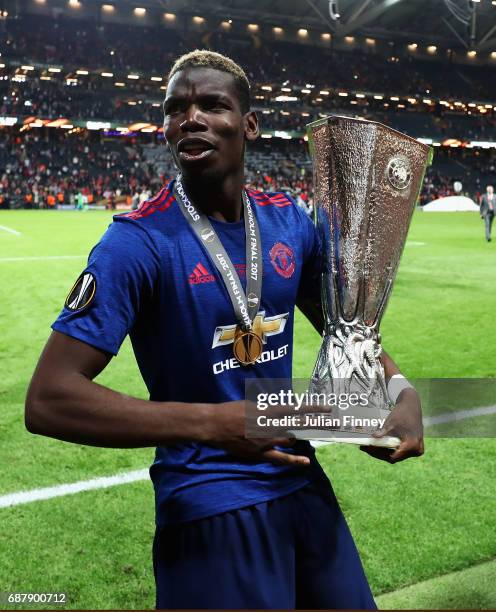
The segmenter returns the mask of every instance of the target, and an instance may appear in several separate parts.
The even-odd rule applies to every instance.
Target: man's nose
[[[180,125],[181,129],[187,131],[203,131],[208,129],[205,123],[203,115],[200,108],[195,105],[190,105],[186,111],[183,120]]]

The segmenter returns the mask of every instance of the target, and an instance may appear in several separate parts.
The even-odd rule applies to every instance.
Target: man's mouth
[[[216,148],[208,141],[198,138],[189,138],[181,140],[178,146],[178,155],[180,160],[185,161],[195,161],[204,159],[210,156]]]

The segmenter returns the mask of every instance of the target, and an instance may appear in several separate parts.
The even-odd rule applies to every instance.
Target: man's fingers
[[[289,447],[294,446],[297,440],[293,437],[294,438],[277,438],[270,440],[270,445],[273,446],[282,446]]]
[[[387,430],[384,428],[376,430],[372,433],[372,437],[376,438],[380,438],[385,436],[387,434]]]
[[[388,462],[393,464],[411,457],[420,456],[424,453],[424,443],[422,438],[409,437],[403,439],[400,445],[397,449],[393,449],[371,446],[360,446],[360,450],[361,450],[374,457]]]
[[[264,451],[263,455],[267,460],[275,464],[280,465],[308,466],[310,464],[310,460],[308,457],[299,455],[294,455],[273,449],[273,450]]]
[[[413,438],[407,438],[402,441],[399,447],[395,450],[391,456],[391,461],[396,462],[401,461],[410,457],[420,456],[424,453],[424,448],[423,439]]]
[[[381,438],[387,436],[391,436],[398,435],[398,433],[394,426],[394,425],[389,424],[385,423],[383,428],[381,428],[372,433],[372,437],[377,438]]]
[[[372,433],[372,437],[379,438],[387,436],[394,436],[403,440],[408,438],[421,439],[423,433],[421,427],[417,427],[393,422],[389,423],[386,422],[383,428],[379,429]]]
[[[366,453],[375,458],[391,463],[391,457],[394,451],[388,448],[371,446],[360,446],[360,450]]]

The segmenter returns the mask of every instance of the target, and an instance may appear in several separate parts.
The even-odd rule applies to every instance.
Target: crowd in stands
[[[207,31],[196,32],[180,29],[148,28],[81,20],[25,15],[18,19],[7,20],[2,49],[3,57],[63,64],[71,63],[74,67],[105,68],[124,73],[132,69],[164,75],[177,55],[197,47],[210,47],[227,54],[242,64],[252,81],[269,83],[286,81],[304,86],[308,82],[321,86],[350,88],[373,91],[381,90],[399,95],[467,96],[468,91],[474,99],[493,99],[492,85],[496,70],[485,66],[465,66],[452,63],[421,60],[411,55],[397,52],[394,45],[380,52],[357,50],[345,52],[308,45],[269,40],[262,36],[239,31],[221,32],[215,23]]]
[[[115,87],[107,88],[96,78],[87,78],[76,85],[68,85],[63,81],[40,81],[39,77],[33,76],[20,83],[0,80],[0,115],[33,116],[52,119],[62,117],[72,120],[100,120],[120,123],[127,125],[137,122],[148,122],[159,126],[163,120],[161,101],[163,94],[158,88],[153,95],[137,97],[124,92],[116,94]],[[472,116],[449,114],[440,108],[430,112],[413,112],[384,109],[378,102],[360,106],[342,107],[341,98],[331,96],[319,105],[303,105],[299,103],[273,103],[262,106],[255,101],[254,107],[258,110],[261,125],[264,130],[282,130],[303,133],[307,123],[329,113],[356,115],[381,122],[414,137],[428,137],[436,139],[456,138],[463,141],[478,140],[496,140],[496,119],[491,116]]]
[[[216,25],[201,33],[175,28],[147,28],[82,20],[26,15],[2,22],[0,30],[0,50],[9,78],[0,77],[0,115],[111,121],[125,125],[138,121],[162,124],[163,82],[151,81],[150,75],[165,76],[177,55],[197,47],[213,48],[232,57],[244,67],[256,93],[262,85],[274,84],[274,92],[254,99],[263,131],[282,130],[302,134],[307,123],[331,112],[350,114],[379,121],[412,136],[437,139],[496,140],[496,122],[490,109],[485,115],[447,112],[443,106],[418,104],[401,111],[392,103],[385,109],[385,101],[332,95],[319,97],[315,94],[319,89],[383,92],[388,96],[406,96],[491,100],[496,67],[462,65],[447,61],[426,61],[392,47],[387,50],[339,50],[273,40],[237,30],[221,33]],[[111,137],[82,130],[74,135],[51,129],[21,131],[16,128],[0,130],[0,207],[53,207],[60,205],[98,204],[136,206],[176,173],[171,160],[157,136]],[[251,146],[247,156],[247,185],[264,191],[287,191],[305,208],[312,209],[312,170],[306,144],[300,138],[289,140],[274,139]],[[434,166],[427,172],[420,203],[453,193],[454,180],[462,182],[464,192],[475,198],[496,175],[494,152],[460,148],[451,150],[437,147]],[[42,79],[40,68],[13,79],[12,61],[63,66],[62,74],[50,73],[49,80]],[[308,87],[312,87],[308,97],[286,102],[273,100],[282,87]],[[115,72],[115,78],[107,79],[100,76],[102,70]],[[134,81],[126,78],[132,71],[144,76]],[[76,69],[85,68],[91,73],[77,78]],[[124,87],[115,87],[116,79],[124,81]]]
[[[60,205],[74,205],[80,192],[90,204],[123,202],[134,205],[142,194],[150,195],[158,191],[164,183],[175,175],[174,165],[164,145],[156,145],[111,139],[100,140],[96,137],[82,136],[42,138],[38,133],[23,134],[4,131],[0,136],[0,204],[5,208],[31,207],[38,208],[48,208]],[[285,190],[305,201],[311,196],[311,166],[304,141],[272,146],[262,142],[247,153],[246,168],[247,186],[268,191]]]
[[[176,172],[171,158],[163,143],[154,143],[137,138],[103,138],[97,133],[82,132],[71,135],[45,129],[22,133],[10,130],[0,131],[0,207],[7,208],[33,207],[38,208],[53,208],[59,205],[77,205],[79,196],[83,196],[86,203],[95,205],[136,207],[142,200],[157,192],[163,184],[175,176]],[[289,193],[304,207],[310,209],[313,201],[312,166],[306,143],[302,140],[261,140],[248,148],[246,162],[246,182],[249,187],[265,191],[284,191]],[[449,149],[441,151],[438,147],[435,165],[427,171],[420,202],[424,204],[436,198],[454,194],[454,181],[461,181],[464,193],[477,200],[487,183],[496,183],[496,152],[489,150],[475,153],[471,150]]]
[[[421,206],[439,198],[450,196],[455,194],[454,186],[455,178],[451,176],[444,175],[437,171],[428,168],[424,181],[424,185],[420,197]]]
[[[422,104],[401,111],[391,100],[386,110],[383,100],[344,98],[335,95],[316,97],[320,88],[378,92],[399,96],[413,95],[420,100],[427,97],[493,100],[492,83],[496,74],[496,66],[466,66],[445,61],[426,61],[391,49],[387,53],[361,50],[342,51],[280,41],[276,42],[239,32],[219,32],[215,26],[211,32],[196,33],[177,29],[148,28],[57,18],[28,16],[6,21],[4,31],[0,31],[0,50],[5,61],[39,62],[64,66],[62,75],[50,73],[51,80],[41,80],[39,70],[27,74],[25,80],[0,80],[0,115],[34,115],[49,118],[64,117],[74,120],[99,120],[131,123],[140,120],[160,125],[162,119],[160,83],[150,81],[150,75],[165,75],[178,54],[196,47],[209,47],[232,56],[245,67],[255,92],[263,84],[274,84],[274,93],[253,101],[262,115],[262,126],[268,130],[303,131],[307,122],[319,117],[320,113],[341,112],[350,113],[381,121],[415,137],[456,138],[463,140],[496,140],[496,122],[491,109],[484,115],[455,113],[438,104],[428,107]],[[305,87],[309,81],[313,85],[312,93],[296,102],[274,102],[275,93],[283,86]],[[81,67],[99,72],[77,77],[75,70]],[[107,79],[100,76],[102,70],[115,71],[115,78]],[[137,80],[126,79],[131,71],[144,77]],[[115,80],[124,81],[125,87],[114,87]],[[66,75],[77,78],[68,85]]]
[[[29,207],[42,208],[53,207],[59,204],[73,204],[79,191],[88,198],[90,203],[97,202],[107,198],[110,193],[115,196],[138,193],[149,190],[158,190],[163,178],[157,175],[154,168],[142,159],[140,146],[125,146],[122,142],[108,141],[100,142],[86,138],[56,138],[47,140],[35,135],[24,135],[4,131],[0,136],[0,199],[4,207]]]

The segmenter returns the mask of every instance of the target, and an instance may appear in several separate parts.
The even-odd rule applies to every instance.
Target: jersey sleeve
[[[116,217],[100,241],[90,253],[86,267],[70,291],[60,315],[52,325],[52,329],[82,341],[106,352],[116,355],[123,341],[133,326],[143,305],[151,299],[159,271],[159,263],[158,252],[148,232],[132,220]]]
[[[320,234],[311,217],[304,211],[295,204],[299,214],[302,233],[302,242],[303,262],[301,278],[298,293],[299,299],[309,298],[316,301],[320,301],[320,288],[321,276],[323,269],[322,239]]]

